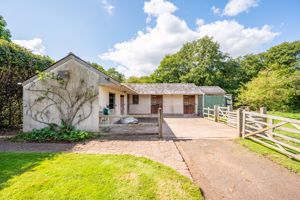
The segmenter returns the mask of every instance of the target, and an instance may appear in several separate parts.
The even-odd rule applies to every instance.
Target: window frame
[[[138,105],[139,103],[139,95],[132,95],[132,104],[134,105]]]
[[[115,109],[116,96],[115,93],[109,93],[109,101],[108,105],[109,109]],[[114,102],[111,102],[111,98],[113,101]]]

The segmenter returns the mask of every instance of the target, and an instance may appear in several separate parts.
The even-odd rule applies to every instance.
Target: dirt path
[[[192,141],[182,141],[176,142],[177,146],[186,162],[196,183],[200,185],[203,191],[205,198],[209,200],[231,199],[232,200],[245,200],[249,199],[260,200],[300,200],[300,175],[293,173],[265,158],[261,157],[230,140],[194,140]]]

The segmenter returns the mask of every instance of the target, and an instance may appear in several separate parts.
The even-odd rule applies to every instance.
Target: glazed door
[[[183,98],[184,110],[184,114],[194,114],[195,112],[195,95],[184,95]]]
[[[124,101],[124,95],[120,95],[120,114],[123,115],[124,115],[125,104]]]
[[[151,98],[151,114],[156,114],[158,113],[158,109],[161,108],[163,108],[163,96],[161,95],[152,95]]]

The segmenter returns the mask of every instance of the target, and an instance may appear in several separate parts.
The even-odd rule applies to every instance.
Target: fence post
[[[162,138],[162,132],[163,118],[162,108],[159,108],[158,111],[158,127],[159,125],[158,130],[159,128],[158,132],[159,138]]]
[[[244,140],[246,131],[245,128],[246,130],[246,112],[245,114],[246,110],[243,110],[242,113],[242,137]]]
[[[236,110],[237,114],[237,131],[239,135],[239,137],[242,137],[243,121],[243,112],[241,111],[244,111],[240,108]]]
[[[214,105],[214,118],[215,122],[218,122],[219,120],[219,106],[218,105]]]
[[[233,110],[232,105],[228,105],[227,108],[228,113],[229,112]]]
[[[265,107],[261,107],[260,110],[260,114],[267,114],[267,108]],[[267,118],[262,117],[261,120],[261,121],[266,123],[267,122]],[[268,126],[264,125],[262,125],[263,128],[264,126],[264,128]]]

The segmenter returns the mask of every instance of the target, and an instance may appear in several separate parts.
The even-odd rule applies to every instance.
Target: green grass
[[[237,141],[238,143],[252,151],[257,153],[271,160],[296,173],[300,173],[300,162],[299,162],[288,157],[278,152],[268,148],[249,139],[238,139]]]
[[[202,199],[199,189],[191,180],[172,169],[149,159],[127,155],[99,155],[77,154],[61,154],[39,153],[0,153],[0,199],[19,200],[65,200],[69,199],[74,200],[95,200],[106,200],[111,199],[115,200],[128,199],[192,199]]]
[[[296,119],[300,120],[300,114],[299,112],[297,113],[281,112],[275,111],[268,111],[268,114],[273,115],[279,116],[282,117]]]

